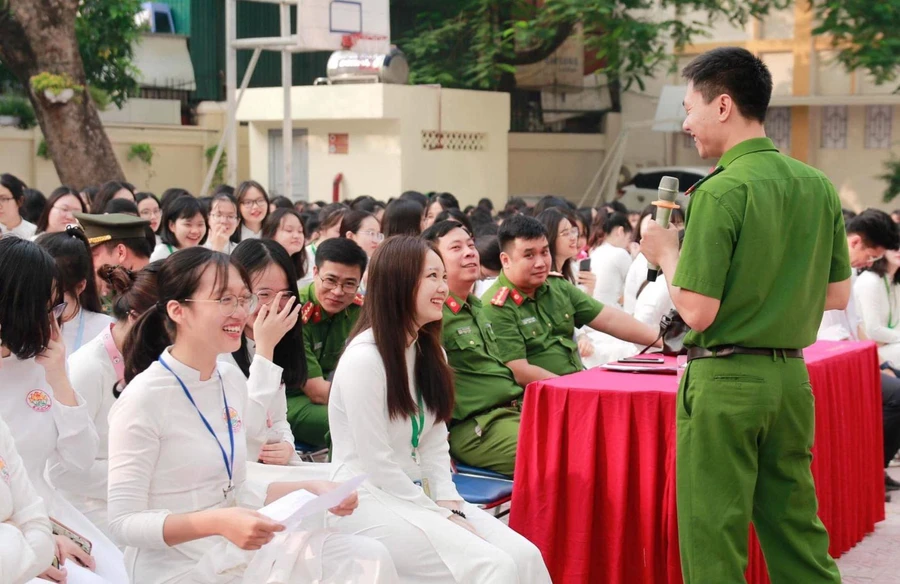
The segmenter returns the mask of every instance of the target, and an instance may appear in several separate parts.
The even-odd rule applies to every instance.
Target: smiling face
[[[563,263],[567,260],[575,257],[578,253],[578,243],[579,233],[577,228],[573,226],[568,219],[563,218],[559,223],[555,245],[555,255],[557,264],[556,268],[561,268]]]
[[[251,292],[258,295],[260,299],[259,305],[247,321],[244,331],[247,337],[253,339],[253,323],[263,303],[263,298],[267,298],[270,308],[283,309],[289,298],[288,293],[292,291],[285,273],[279,265],[272,263],[261,271],[251,276]],[[280,292],[284,292],[280,305],[276,307],[273,303],[275,295]]]
[[[370,216],[363,219],[357,232],[347,234],[348,238],[356,242],[366,253],[370,258],[384,238],[381,235],[381,225],[374,216]]]
[[[329,261],[324,261],[321,267],[313,267],[314,281],[314,289],[317,301],[328,314],[335,314],[344,310],[353,302],[362,277],[360,266],[351,266]]]
[[[469,287],[480,278],[480,258],[473,239],[464,229],[458,227],[453,229],[438,240],[437,245],[443,260],[449,284],[454,289]]]
[[[245,224],[254,231],[258,231],[261,224],[267,213],[268,204],[264,194],[254,187],[250,187],[245,194],[240,203],[240,214]]]
[[[228,284],[224,290],[220,290],[221,281],[216,282],[216,269],[211,266],[206,268],[191,299],[202,300],[214,300],[240,298],[245,300],[243,307],[239,304],[231,316],[224,316],[222,309],[217,302],[169,302],[171,316],[173,313],[172,304],[179,304],[174,310],[174,316],[178,329],[175,342],[199,343],[218,354],[231,353],[238,350],[241,344],[241,335],[249,319],[247,296],[251,294],[234,265],[228,267]]]
[[[277,242],[283,246],[290,256],[304,249],[305,241],[303,226],[298,218],[291,214],[286,214],[282,218],[273,238]]]
[[[224,228],[228,238],[237,230],[238,220],[237,209],[233,203],[228,200],[219,199],[214,202],[210,211],[209,218],[210,228],[215,226]]]
[[[426,254],[422,272],[416,292],[416,314],[415,319],[416,327],[419,328],[431,322],[440,321],[442,317],[443,305],[447,298],[449,291],[444,265],[439,255],[430,249]]]
[[[719,158],[724,154],[727,135],[727,129],[724,123],[728,118],[734,106],[729,96],[724,94],[716,97],[707,103],[701,93],[695,89],[693,84],[689,82],[683,103],[687,115],[683,124],[683,130],[692,136],[699,155],[702,159]]]
[[[178,248],[182,249],[199,245],[206,232],[206,223],[203,216],[199,213],[189,218],[180,218],[175,221],[169,221],[169,228],[174,235],[178,244]]]
[[[18,223],[19,219],[19,204],[15,200],[11,190],[0,184],[0,223],[14,225]]]
[[[869,246],[863,238],[858,234],[849,234],[848,239],[849,254],[851,267],[854,269],[860,269],[868,267],[884,256],[886,252],[885,248],[876,246]]]

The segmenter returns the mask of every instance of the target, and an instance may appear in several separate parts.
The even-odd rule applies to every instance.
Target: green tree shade
[[[137,95],[139,88],[136,78],[140,72],[133,66],[134,46],[138,41],[141,30],[134,17],[140,9],[141,0],[80,0],[75,23],[75,30],[80,54],[83,60],[87,84],[106,93],[112,103],[121,106],[128,97]],[[0,85],[9,90],[22,91],[21,85],[12,73],[0,63]],[[0,0],[0,6],[6,3]]]
[[[516,66],[535,63],[549,56],[571,33],[575,25],[581,23],[585,32],[585,48],[604,61],[603,72],[627,88],[634,84],[643,87],[643,79],[655,74],[661,65],[674,63],[672,46],[681,47],[708,33],[711,24],[717,20],[739,24],[790,4],[789,0],[724,1],[700,0],[547,0],[539,5],[533,0],[467,0],[439,5],[427,0],[394,0],[392,11],[413,14],[412,30],[396,42],[410,56],[412,80],[417,83],[439,83],[445,86],[478,89],[511,89],[510,81]],[[675,16],[688,13],[701,15],[693,19]]]

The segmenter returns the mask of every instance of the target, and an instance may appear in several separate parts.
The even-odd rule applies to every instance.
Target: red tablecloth
[[[597,369],[528,385],[522,414],[510,526],[539,546],[555,583],[681,583],[675,493],[675,396],[678,384],[675,376],[617,373]],[[821,518],[831,537],[830,552],[836,557],[850,549],[884,517],[884,497],[880,379],[876,349],[873,343],[821,342],[804,351],[816,402],[816,430],[812,469],[817,487]],[[748,583],[767,583],[765,564],[756,539],[751,536]]]

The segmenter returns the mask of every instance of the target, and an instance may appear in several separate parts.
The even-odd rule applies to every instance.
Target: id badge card
[[[425,494],[430,498],[432,497],[429,480],[422,475],[421,469],[417,460],[417,464],[410,474],[410,478],[412,479],[412,482],[422,488]]]

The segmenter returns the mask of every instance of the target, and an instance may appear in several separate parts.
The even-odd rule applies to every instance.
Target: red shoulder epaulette
[[[511,293],[511,297],[518,307],[519,306],[524,302],[524,298],[517,290],[513,289]]]
[[[491,304],[497,306],[503,306],[509,294],[510,290],[509,288],[504,286],[500,288],[491,300]]]
[[[707,175],[702,178],[695,183],[684,192],[685,196],[690,196],[695,190],[699,186],[704,182],[725,168],[721,166],[715,166],[711,167]]]
[[[303,324],[307,324],[312,316],[317,312],[316,310],[317,306],[311,301],[309,301],[301,308],[301,316]]]
[[[462,306],[451,296],[449,294],[445,302],[445,303],[450,310],[454,314],[458,314]]]
[[[358,306],[362,306],[364,303],[364,295],[357,293],[354,298],[353,303],[357,305]]]

